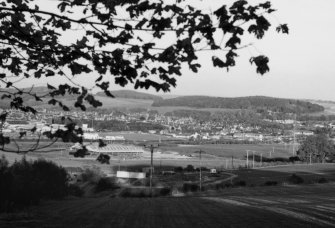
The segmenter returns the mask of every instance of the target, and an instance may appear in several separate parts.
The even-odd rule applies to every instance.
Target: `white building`
[[[85,139],[92,140],[97,140],[101,138],[98,133],[86,133],[86,131],[83,135],[84,140]]]

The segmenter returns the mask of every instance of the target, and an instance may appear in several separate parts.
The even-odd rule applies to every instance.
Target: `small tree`
[[[335,154],[335,150],[334,143],[330,140],[329,139],[327,135],[323,134],[318,134],[316,135],[308,136],[305,141],[301,144],[297,152],[297,154],[300,159],[300,160],[309,162],[310,160],[313,162],[325,162],[326,158],[329,156],[334,156]]]
[[[102,164],[110,164],[110,156],[106,154],[102,154],[102,153],[97,157],[97,161],[98,161]]]

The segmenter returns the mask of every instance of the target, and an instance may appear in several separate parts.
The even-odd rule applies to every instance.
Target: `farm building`
[[[89,145],[86,147],[89,151],[90,153],[94,155],[98,155],[102,153],[105,154],[107,154],[111,156],[126,157],[130,158],[133,157],[139,157],[144,152],[143,148],[136,146],[132,145],[114,144],[107,144],[106,146],[100,147],[99,148],[98,144],[92,144],[94,145]]]

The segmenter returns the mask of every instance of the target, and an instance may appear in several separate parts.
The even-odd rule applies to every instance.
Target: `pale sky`
[[[297,98],[335,100],[335,12],[335,0],[272,0],[273,7],[278,10],[273,17],[268,18],[273,25],[271,32],[265,35],[263,40],[244,40],[243,45],[253,41],[256,48],[251,47],[240,50],[237,65],[228,72],[224,69],[214,68],[207,53],[200,54],[202,69],[196,74],[187,69],[183,69],[183,77],[178,77],[176,89],[172,89],[171,94],[180,95],[206,95],[228,97],[263,95],[267,96],[287,98]],[[270,72],[263,76],[256,74],[255,66],[251,66],[248,60],[251,56],[255,56],[261,54],[266,54],[270,59]],[[288,23],[290,31],[289,35],[273,32],[278,23]],[[213,8],[217,5],[224,4],[223,0],[206,0],[213,3]],[[24,87],[31,82],[23,81],[19,84]],[[123,89],[112,84],[111,90]],[[39,80],[35,85],[42,85],[44,81]],[[77,82],[84,82],[81,78],[77,77]],[[156,93],[150,89],[149,93]]]

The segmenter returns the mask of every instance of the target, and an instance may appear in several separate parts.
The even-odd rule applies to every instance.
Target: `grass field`
[[[284,157],[286,158],[292,156],[292,146],[281,144],[206,144],[202,145],[170,145],[159,148],[164,151],[176,151],[182,154],[188,155],[192,155],[195,151],[202,150],[206,153],[220,157],[230,157],[234,156],[235,158],[244,159],[246,155],[246,150],[254,151],[255,155],[259,155],[259,157],[261,153],[264,157],[270,157],[270,151],[272,157]],[[253,152],[249,152],[250,157]]]
[[[237,181],[241,180],[245,181],[248,186],[258,186],[263,184],[268,181],[276,181],[279,185],[288,183],[288,179],[293,173],[303,178],[305,184],[317,183],[321,178],[326,178],[328,181],[335,182],[335,163],[326,163],[324,164],[302,165],[287,165],[275,167],[268,167],[250,170],[238,170],[234,171],[234,174],[238,175]]]
[[[106,196],[78,199],[69,199],[62,201],[55,201],[45,202],[40,206],[30,209],[29,212],[13,215],[0,215],[0,227],[51,227],[56,228],[65,227],[134,228],[164,228],[181,227],[185,228],[230,227],[252,228],[257,227],[281,227],[304,228],[335,227],[335,201],[334,194],[335,188],[334,184],[321,185],[298,186],[292,187],[278,187],[234,188],[220,193],[210,194],[194,197],[170,198],[110,198]]]

